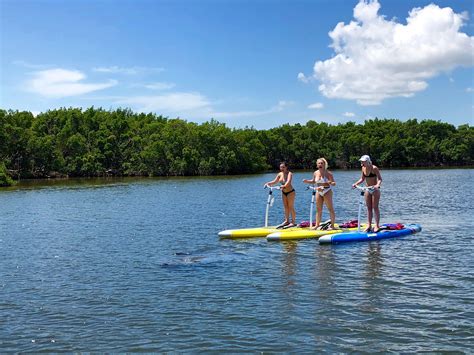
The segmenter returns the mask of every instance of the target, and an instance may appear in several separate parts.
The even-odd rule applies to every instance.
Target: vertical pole
[[[270,188],[269,194],[268,196],[266,209],[265,216],[265,227],[268,227],[268,220],[269,210],[271,202],[272,194],[272,189]]]
[[[358,232],[360,232],[360,226],[361,212],[363,203],[364,191],[361,190],[360,195],[359,202],[358,219]]]

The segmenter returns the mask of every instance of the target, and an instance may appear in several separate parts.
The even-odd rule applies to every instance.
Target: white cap
[[[362,162],[368,161],[366,162],[371,162],[370,156],[368,155],[364,155],[358,160]]]

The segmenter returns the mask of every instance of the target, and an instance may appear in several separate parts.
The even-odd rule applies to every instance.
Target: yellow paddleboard
[[[334,230],[317,230],[306,228],[297,228],[286,230],[279,230],[275,232],[271,233],[266,236],[267,241],[277,241],[294,240],[303,239],[318,238],[325,235],[340,233],[347,231],[355,231],[359,228],[355,227],[353,228],[338,228]],[[361,230],[365,229],[365,224],[361,224]],[[337,223],[335,227],[338,227]]]
[[[265,237],[270,234],[275,232],[282,231],[290,231],[302,228],[293,227],[286,229],[277,229],[276,226],[271,226],[269,227],[265,227],[249,228],[241,229],[225,230],[218,233],[219,237],[223,239],[245,238],[260,237]]]

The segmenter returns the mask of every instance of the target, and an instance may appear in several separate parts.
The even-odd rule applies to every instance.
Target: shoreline
[[[19,180],[14,180],[13,184],[9,186],[1,186],[0,191],[4,191],[25,188],[37,185],[51,185],[85,184],[96,181],[103,183],[109,182],[114,183],[120,182],[127,183],[134,180],[140,181],[165,180],[186,180],[197,179],[216,180],[229,179],[241,177],[249,177],[275,173],[275,170],[270,170],[259,173],[249,174],[215,175],[201,175],[179,176],[107,176],[85,177],[63,177],[41,178],[26,178]],[[383,168],[386,171],[424,170],[442,171],[443,170],[473,170],[474,166],[453,166],[445,167],[421,167]],[[358,171],[360,168],[346,169],[336,168],[331,170],[341,172]],[[310,173],[315,170],[309,169],[293,169],[292,172],[303,173]]]

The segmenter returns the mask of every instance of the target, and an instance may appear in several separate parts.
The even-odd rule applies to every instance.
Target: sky
[[[467,124],[474,125],[474,19],[474,0],[193,0],[0,0],[0,108],[31,111],[35,114],[60,107],[101,107],[105,109],[129,108],[136,112],[151,112],[168,117],[200,123],[214,119],[231,127],[251,126],[262,130],[287,124],[305,123],[310,120],[335,124],[351,121],[359,123],[377,117],[405,120],[413,118],[438,120],[456,125]]]

